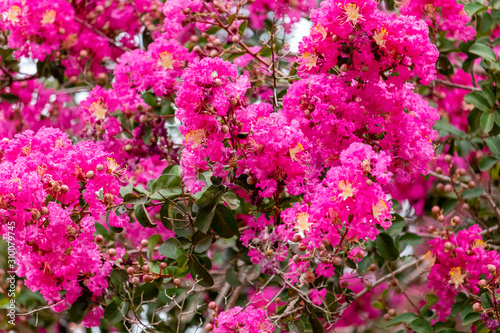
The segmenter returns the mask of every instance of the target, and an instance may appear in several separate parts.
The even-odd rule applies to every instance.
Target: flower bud
[[[148,247],[149,243],[150,242],[146,239],[142,239],[144,240],[141,240],[141,247]]]
[[[69,191],[69,187],[66,185],[62,185],[61,188],[62,193],[67,193]]]
[[[334,42],[334,43],[338,41],[339,39],[339,37],[337,35],[333,35],[332,38],[332,42]]]
[[[437,191],[441,192],[444,191],[444,184],[440,183],[438,183],[436,187]]]
[[[213,41],[213,42],[215,46],[221,46],[222,44],[221,40],[217,38]]]
[[[98,234],[97,236],[96,234],[95,241],[96,243],[100,243],[103,242],[104,238],[102,235]]]
[[[307,248],[306,244],[302,243],[299,245],[299,250],[302,251],[306,251],[307,249]]]
[[[444,214],[443,216],[442,214],[438,216],[437,219],[440,223],[443,223],[445,220]]]
[[[362,250],[360,250],[360,251],[356,253],[356,257],[361,260],[362,259],[364,258],[365,254],[366,253]]]
[[[396,316],[397,314],[396,310],[392,308],[390,310],[389,308],[388,314],[392,317]]]
[[[435,172],[439,174],[442,174],[443,172],[442,168],[440,167],[436,167]]]
[[[96,167],[96,170],[100,172],[104,170],[104,168],[102,164],[98,164]]]
[[[215,302],[211,301],[208,305],[209,309],[214,310],[218,307],[217,306]]]
[[[216,79],[215,80],[215,84],[218,88],[219,87],[222,85],[222,81],[218,78]]]
[[[468,184],[468,188],[472,189],[476,187],[476,186],[475,182],[471,180]]]
[[[147,283],[151,281],[152,281],[152,279],[151,275],[144,275],[143,278],[143,282]]]
[[[205,330],[208,332],[212,332],[214,329],[213,324],[209,323],[207,323],[205,327]]]
[[[114,257],[117,253],[115,249],[112,248],[107,251],[107,252],[109,256]]]
[[[104,12],[104,7],[102,5],[98,5],[97,7],[96,5],[95,12],[99,14],[100,14]]]
[[[41,209],[41,213],[42,215],[46,215],[50,212],[49,211],[47,207],[42,207]]]
[[[87,50],[81,50],[79,54],[81,56],[79,57],[85,58],[89,56],[87,55],[89,55]]]
[[[464,203],[462,207],[462,210],[467,211],[469,211],[470,207],[467,203]]]
[[[461,221],[460,217],[458,216],[454,216],[451,221],[451,222],[455,224],[459,224]]]
[[[342,259],[339,257],[334,257],[332,261],[333,265],[338,266],[340,266],[342,262]]]
[[[481,288],[485,288],[488,284],[488,283],[485,279],[481,279],[478,283],[478,286]]]
[[[148,273],[150,271],[150,267],[148,265],[144,265],[142,268],[142,270],[144,273]]]
[[[70,82],[70,83],[74,84],[78,82],[78,78],[75,76],[71,76],[69,80]]]
[[[179,287],[181,284],[181,279],[175,279],[174,278],[173,283],[176,287]]]
[[[218,51],[216,50],[212,50],[210,53],[210,57],[214,58],[215,57],[218,55]]]
[[[139,278],[137,277],[133,277],[131,281],[133,285],[138,285],[140,282]]]
[[[249,176],[246,181],[248,185],[254,185],[256,184],[256,180],[253,177]]]
[[[142,114],[139,118],[139,122],[141,123],[145,123],[148,122],[148,117],[146,115]]]
[[[233,35],[231,39],[231,40],[233,43],[237,43],[241,40],[240,39],[239,35]]]
[[[234,106],[237,105],[238,101],[236,98],[231,98],[230,100],[230,104]]]
[[[351,42],[352,41],[355,39],[355,35],[351,34],[348,36],[348,38]]]
[[[128,267],[126,271],[127,273],[127,274],[131,275],[135,273],[135,268],[133,267]]]
[[[132,151],[133,147],[131,144],[128,144],[124,146],[123,150],[127,152],[128,152]]]
[[[167,266],[167,263],[163,262],[160,263],[160,267],[163,271],[163,269],[167,268],[168,264]]]
[[[192,35],[191,37],[190,35],[190,41],[194,43],[196,43],[200,40],[199,39],[196,35]]]
[[[496,271],[496,266],[492,264],[488,264],[487,266],[487,270],[492,274],[494,274]]]
[[[361,68],[363,72],[368,72],[369,70],[369,66],[368,66],[365,64],[363,64]]]
[[[66,32],[66,30],[65,29],[61,27],[62,28],[59,28],[58,32],[60,35],[64,35]]]
[[[446,251],[452,251],[450,250],[454,249],[454,245],[450,242],[445,242],[444,247]]]
[[[373,181],[371,179],[367,179],[366,181],[366,185],[368,186],[372,186],[373,185]]]
[[[447,193],[449,193],[453,191],[453,186],[451,184],[447,184],[446,186],[445,184],[444,191]]]
[[[199,45],[195,45],[192,50],[193,52],[197,53],[201,53],[202,51],[201,47]]]
[[[433,206],[431,212],[432,210],[432,214],[437,215],[441,212],[439,211],[441,211],[439,206]]]
[[[372,272],[376,271],[377,269],[377,265],[373,263],[370,265],[368,270]]]
[[[473,304],[473,308],[472,306],[474,312],[480,312],[482,309],[481,303],[477,302]]]
[[[448,154],[446,154],[444,158],[444,161],[449,164],[450,163],[452,162],[452,156]]]
[[[92,171],[88,171],[86,174],[86,178],[91,179],[93,179],[95,175],[96,174]]]
[[[293,234],[292,241],[292,242],[297,243],[301,241],[302,239],[301,235],[297,234],[295,234],[294,236]]]
[[[221,132],[225,134],[229,133],[230,130],[228,126],[227,125],[223,125],[222,127],[221,125]]]
[[[348,65],[346,64],[342,64],[340,67],[340,71],[343,72],[347,72],[348,70]]]

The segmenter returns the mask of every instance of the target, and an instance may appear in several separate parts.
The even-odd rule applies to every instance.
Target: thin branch
[[[439,79],[435,79],[435,81],[434,82],[443,86],[454,88],[462,89],[472,91],[481,91],[482,89],[475,87],[458,84],[443,80]]]

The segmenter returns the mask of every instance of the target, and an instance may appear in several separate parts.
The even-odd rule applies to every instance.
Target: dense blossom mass
[[[398,324],[417,332],[495,331],[498,326],[499,255],[497,249],[500,144],[498,106],[498,38],[500,18],[497,4],[448,0],[375,1],[366,0],[238,0],[7,0],[0,2],[0,236],[7,242],[9,261],[0,263],[0,303],[34,318],[15,321],[23,332],[37,330],[71,331],[70,322],[107,331],[199,331],[204,333],[325,332],[352,328],[369,331],[390,331]],[[299,42],[291,38],[310,20],[310,30]],[[10,331],[12,322],[0,313],[0,331]],[[17,282],[7,276],[16,273]]]

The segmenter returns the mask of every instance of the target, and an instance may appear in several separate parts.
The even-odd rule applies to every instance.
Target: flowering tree
[[[5,0],[0,3],[0,193],[0,308],[0,331],[70,331],[80,324],[107,332],[347,332],[359,326],[369,331],[460,332],[495,332],[500,322],[500,232],[500,137],[499,89],[500,3],[417,0],[403,2],[363,0],[123,0]],[[293,50],[289,37],[308,26],[308,32]]]

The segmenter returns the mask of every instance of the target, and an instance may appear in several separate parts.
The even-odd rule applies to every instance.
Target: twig
[[[443,80],[439,79],[435,79],[435,82],[441,85],[453,88],[457,88],[472,91],[481,91],[482,89],[475,87],[458,84]]]
[[[101,31],[94,27],[92,25],[76,16],[75,15],[74,20],[82,24],[89,29],[100,36],[108,40],[108,42],[126,52],[131,51],[129,48],[125,47],[122,45],[117,44],[117,41],[111,38]]]

